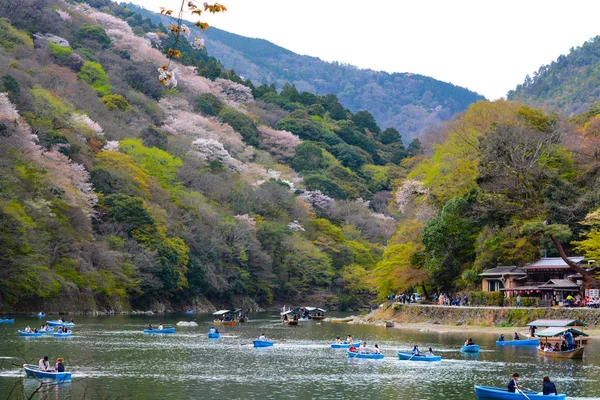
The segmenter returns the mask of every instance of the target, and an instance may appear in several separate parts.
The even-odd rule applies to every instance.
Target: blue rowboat
[[[166,334],[175,333],[175,328],[165,328],[161,330],[159,329],[147,329],[143,331],[144,333],[157,334]]]
[[[38,332],[39,333],[30,332],[26,332],[22,330],[18,330],[19,336],[30,337],[41,337],[42,335],[42,334]]]
[[[47,372],[43,371],[40,371],[38,366],[30,364],[24,364],[23,367],[27,376],[34,377],[38,379],[50,379],[58,381],[64,381],[71,380],[71,372],[60,372],[51,371]]]
[[[52,335],[55,337],[70,337],[72,335],[72,331],[70,330],[69,330],[65,333],[61,332],[57,332]]]
[[[208,338],[211,339],[216,339],[220,338],[220,334],[218,333],[208,333]]]
[[[413,353],[411,352],[407,352],[397,351],[398,358],[401,360],[420,361],[428,362],[432,362],[441,361],[442,357],[440,356],[427,356],[423,354],[413,355]]]
[[[14,323],[14,318],[11,319],[3,318],[1,320],[0,318],[0,323]]]
[[[46,314],[44,313],[39,313],[38,312],[37,317],[42,318],[46,316]]]
[[[274,344],[275,343],[271,341],[255,340],[253,342],[254,347],[259,348],[268,347],[272,347]]]
[[[527,339],[525,340],[520,340],[500,341],[496,341],[496,345],[499,346],[537,346],[539,342],[539,339]]]
[[[532,400],[546,400],[550,399],[557,400],[566,400],[566,394],[561,394],[554,396],[545,396],[536,391],[524,390],[520,392],[508,392],[507,388],[499,388],[475,385],[474,388],[477,398],[509,400],[525,400],[526,397]]]
[[[331,344],[331,348],[336,349],[347,349],[351,347],[351,344],[346,342],[342,342],[344,343],[336,344],[337,343]],[[353,343],[354,347],[358,348],[362,342],[360,341],[356,341]]]
[[[468,346],[462,346],[460,349],[461,352],[470,353],[476,353],[480,351],[480,346],[478,345],[470,345]]]
[[[192,310],[187,310],[189,311],[185,311],[185,314],[189,315],[193,315],[194,313],[194,311]]]
[[[38,332],[39,333],[43,335],[44,334],[50,334],[54,333],[54,328],[51,328],[48,330],[39,329]]]
[[[348,358],[369,359],[382,359],[384,358],[384,354],[366,353],[362,353],[352,352],[348,350],[347,352]]]
[[[46,321],[47,324],[51,327],[65,326],[68,327],[75,327],[75,324],[70,322],[66,322],[66,321],[61,322],[57,320],[52,320],[54,321]]]

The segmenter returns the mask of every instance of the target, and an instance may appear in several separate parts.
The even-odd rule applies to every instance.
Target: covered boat
[[[462,346],[460,349],[461,352],[470,353],[476,353],[480,351],[480,346],[478,345],[464,345],[466,346]]]
[[[274,344],[274,342],[270,341],[258,340],[254,340],[253,343],[254,347],[259,348],[268,347],[272,347]]]
[[[331,344],[331,348],[336,349],[347,349],[354,345],[354,347],[358,348],[361,344],[362,342],[359,340],[356,341],[352,343],[344,342],[337,344],[339,343],[335,343]]]
[[[382,359],[384,358],[384,354],[370,353],[364,353],[352,352],[348,350],[347,352],[348,356],[348,358],[369,359]]]
[[[280,313],[280,316],[282,320],[283,325],[295,326],[298,325],[299,317],[299,312],[295,309],[291,309],[284,312]]]
[[[54,337],[70,337],[72,335],[72,331],[70,330],[69,330],[65,333],[60,331],[53,334]]]
[[[50,379],[58,381],[62,381],[71,380],[71,373],[69,372],[42,371],[40,371],[38,366],[30,364],[24,364],[23,367],[26,374],[28,376],[34,377],[38,379]]]
[[[563,351],[544,351],[538,348],[538,355],[555,358],[578,359],[582,359],[584,354],[584,349],[581,338],[589,336],[586,333],[573,327],[565,326],[567,327],[550,327],[539,332],[537,334],[542,340],[548,343],[556,342],[557,340],[562,342],[562,337],[567,332],[571,332],[574,338],[579,338],[579,347],[574,349]],[[549,338],[556,339],[551,342]]]
[[[583,332],[583,328],[588,325],[583,322],[578,320],[566,319],[548,320],[550,319],[541,319],[530,322],[526,325],[530,326],[550,328],[577,328],[576,331],[579,332]],[[579,336],[575,341],[578,341],[580,346],[587,343],[589,338],[588,335],[576,335],[574,330],[572,332],[574,337]],[[562,338],[559,336],[550,336],[552,337],[545,336],[545,341],[552,343],[561,342]],[[536,336],[542,336],[538,334],[544,331],[539,331],[541,332],[536,333]],[[530,338],[527,334],[526,336]]]
[[[211,339],[216,339],[220,338],[220,334],[215,332],[209,332],[208,334],[208,338]]]
[[[175,333],[175,328],[166,328],[162,329],[146,329],[143,331],[144,333],[157,334],[166,334]]]
[[[518,340],[500,341],[496,341],[496,345],[499,346],[537,346],[539,342],[539,339],[525,339],[523,340]]]
[[[27,332],[23,330],[18,330],[19,336],[30,337],[41,337],[42,335],[41,333],[37,332]]]
[[[229,309],[227,310],[220,310],[213,313],[213,315],[217,317],[213,322],[216,325],[235,326],[236,322],[236,318],[237,314],[242,310],[238,309]]]
[[[411,352],[407,352],[397,351],[398,358],[401,360],[419,361],[432,362],[441,361],[442,357],[440,356],[428,356],[424,354],[413,355],[413,353]]]
[[[1,320],[0,318],[0,323],[14,323],[14,318],[2,318]]]
[[[546,400],[550,399],[557,400],[566,400],[566,394],[561,394],[553,396],[545,396],[538,392],[529,390],[525,390],[514,392],[508,392],[507,388],[499,388],[475,385],[474,387],[477,398],[487,399],[516,400],[525,400],[527,397],[531,400]]]
[[[324,314],[326,313],[326,310],[317,307],[305,306],[300,309],[301,314],[302,312],[303,320],[305,319],[303,318],[314,319],[323,319],[325,318]]]
[[[70,327],[75,327],[75,324],[71,322],[62,321],[58,320],[55,320],[51,321],[46,321],[47,325],[48,325],[51,327],[63,326]]]

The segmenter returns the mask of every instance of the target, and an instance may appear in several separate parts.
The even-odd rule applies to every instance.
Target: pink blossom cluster
[[[237,105],[231,103],[245,103],[253,100],[252,90],[246,86],[226,79],[218,78],[211,85],[214,93],[221,98],[228,104],[233,106]]]
[[[0,119],[6,120],[7,119],[11,121],[16,121],[19,117],[18,111],[16,109],[9,99],[7,93],[0,93]]]
[[[250,226],[255,226],[256,224],[256,222],[254,218],[249,216],[248,214],[245,214],[241,215],[236,215],[235,218],[243,222],[244,222]]]
[[[114,140],[112,141],[107,141],[105,145],[104,145],[102,149],[105,151],[118,151],[119,149],[119,141]]]
[[[294,156],[296,147],[302,143],[301,139],[296,135],[287,131],[276,130],[266,126],[262,125],[258,127],[261,146],[271,154],[279,161],[288,161]]]
[[[298,197],[314,208],[325,209],[329,208],[331,206],[335,203],[334,199],[324,194],[320,190],[309,191],[307,190],[300,194]]]
[[[68,22],[72,20],[72,19],[71,15],[67,12],[63,10],[59,9],[56,9],[56,11],[59,15],[63,22]]]
[[[296,220],[294,220],[287,225],[288,228],[295,231],[299,231],[304,232],[305,230],[303,226]]]
[[[101,136],[104,135],[103,129],[98,123],[94,121],[86,114],[79,114],[75,113],[71,115],[71,124],[76,126],[81,125],[90,129],[96,134]]]

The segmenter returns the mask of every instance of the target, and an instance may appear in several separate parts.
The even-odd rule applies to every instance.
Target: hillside
[[[0,3],[0,144],[0,311],[77,311],[146,309],[165,310],[208,304],[257,308],[316,299],[322,306],[346,309],[363,304],[374,290],[371,275],[396,227],[395,209],[388,207],[391,193],[421,152],[418,140],[405,147],[396,129],[381,129],[367,111],[351,113],[340,104],[335,95],[318,96],[287,86],[279,93],[267,86],[256,87],[223,67],[205,51],[183,46],[184,55],[172,65],[177,83],[168,87],[158,82],[158,67],[165,64],[170,39],[148,20],[108,0],[91,0],[90,4],[52,0]],[[158,32],[162,45],[153,47],[145,34]]]
[[[568,55],[562,55],[555,61],[548,65],[544,65],[535,73],[533,77],[527,76],[522,84],[517,85],[516,89],[508,93],[508,99],[522,102],[537,107],[542,107],[546,110],[559,112],[564,115],[569,116],[584,112],[596,104],[600,95],[600,35],[574,49],[573,47]]]
[[[357,68],[350,65],[326,62],[314,57],[299,55],[265,40],[250,38],[230,33],[213,27],[202,34],[209,54],[219,60],[226,68],[235,70],[240,75],[256,84],[273,84],[280,90],[287,82],[295,85],[298,90],[324,95],[335,94],[343,105],[351,111],[368,110],[382,127],[395,127],[404,137],[411,138],[420,137],[424,131],[441,123],[483,97],[469,90],[425,76],[409,73],[389,73]],[[169,19],[132,4],[126,4],[127,8],[139,12],[157,24],[162,21],[164,25],[169,25]]]

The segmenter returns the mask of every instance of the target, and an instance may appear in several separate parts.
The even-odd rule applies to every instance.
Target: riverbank
[[[489,307],[462,307],[427,305],[406,305],[396,304],[392,305],[388,303],[366,315],[357,317],[350,323],[355,324],[367,324],[384,326],[390,322],[394,323],[392,328],[425,332],[437,332],[448,333],[453,332],[496,333],[527,332],[527,323],[537,319],[577,319],[589,325],[585,332],[593,337],[600,338],[600,310],[595,309],[539,308]]]

